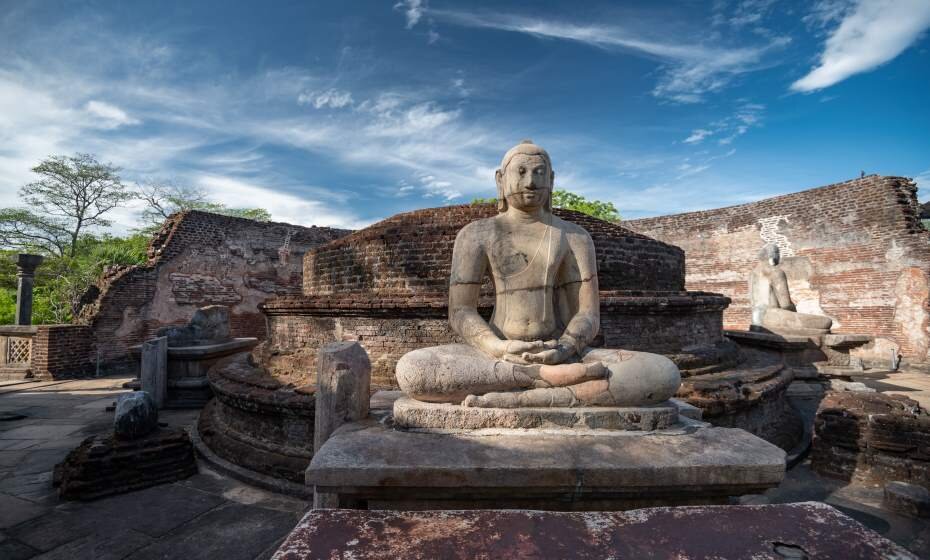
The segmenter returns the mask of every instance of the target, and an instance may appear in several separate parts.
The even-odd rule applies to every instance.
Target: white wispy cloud
[[[394,5],[394,9],[397,10],[403,11],[406,18],[406,26],[408,30],[416,26],[422,18],[424,6],[422,0],[404,0]]]
[[[930,25],[930,3],[926,0],[860,0],[851,8],[832,2],[824,9],[815,12],[810,21],[829,22],[843,14],[839,24],[827,38],[817,66],[806,75],[793,83],[790,89],[800,92],[809,92],[829,87],[856,74],[867,72],[894,59],[917,40]]]
[[[748,102],[744,100],[730,116],[715,121],[704,127],[696,129],[682,142],[689,144],[699,144],[709,137],[716,136],[719,145],[728,145],[754,127],[761,126],[762,114],[765,108],[763,104]]]
[[[275,188],[228,176],[204,174],[194,178],[195,184],[205,190],[209,199],[234,207],[253,207],[257,205],[268,210],[276,221],[308,226],[312,225],[356,228],[364,226],[366,222],[361,221],[353,214],[340,211],[332,205],[282,192]]]
[[[682,142],[686,143],[691,144],[699,143],[704,140],[707,136],[713,134],[713,131],[706,129],[696,129]]]
[[[337,109],[346,107],[353,104],[353,98],[351,92],[334,89],[330,89],[320,92],[303,92],[298,95],[297,103],[301,105],[312,105],[315,109],[328,108]]]
[[[139,124],[139,120],[129,116],[124,110],[114,105],[101,101],[93,100],[86,103],[84,110],[95,118],[95,122],[101,128],[116,128],[121,126]]]
[[[757,46],[727,48],[696,42],[671,42],[654,40],[642,36],[628,28],[597,24],[583,24],[498,13],[475,13],[460,11],[430,9],[426,12],[437,20],[468,27],[485,28],[525,34],[538,37],[573,41],[608,50],[622,50],[659,60],[662,64],[662,71],[653,92],[655,96],[685,103],[701,102],[706,94],[722,89],[736,76],[759,68],[765,54],[789,44],[790,38],[782,36],[770,38],[766,44]]]

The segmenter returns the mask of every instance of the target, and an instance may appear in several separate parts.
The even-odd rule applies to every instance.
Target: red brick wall
[[[380,296],[352,293],[327,296],[291,296],[271,299],[261,307],[268,317],[270,330],[267,343],[260,351],[260,362],[273,374],[284,381],[300,385],[311,382],[316,368],[316,353],[325,343],[337,340],[358,340],[368,353],[372,364],[372,382],[379,387],[395,386],[394,369],[401,356],[414,349],[463,341],[451,329],[448,323],[447,292],[410,295],[401,293]],[[608,347],[675,354],[685,349],[709,348],[722,340],[721,313],[728,303],[727,299],[717,294],[639,291],[601,291],[601,333],[604,345]],[[478,310],[487,317],[491,315],[493,298],[484,298]]]
[[[42,378],[67,378],[84,376],[94,371],[94,362],[92,358],[93,346],[93,332],[89,326],[83,325],[62,324],[60,325],[39,325],[32,345],[32,369],[35,376]]]
[[[494,205],[482,204],[434,208],[399,214],[339,240],[309,251],[304,260],[303,286],[306,295],[321,295],[349,292],[363,292],[369,294],[405,292],[411,294],[447,291],[453,244],[458,231],[468,223],[498,214]],[[585,228],[592,236],[597,254],[599,283],[602,290],[643,289],[681,291],[684,281],[684,256],[679,248],[665,244],[604,221],[576,212],[557,209],[554,214]]]
[[[930,269],[930,234],[919,225],[915,183],[904,177],[871,176],[733,207],[628,221],[622,225],[638,232],[678,246],[686,251],[686,289],[723,293],[734,301],[723,317],[727,328],[745,328],[749,325],[748,275],[757,262],[757,253],[768,241],[780,245],[793,298],[801,311],[826,314],[837,321],[834,331],[864,333],[894,340],[905,357],[917,361],[926,359],[930,338],[928,334],[928,273]]]
[[[152,239],[149,248],[149,260],[145,265],[120,268],[106,272],[85,295],[78,321],[91,327],[104,371],[122,371],[132,366],[127,349],[145,340],[161,327],[174,324],[186,324],[198,307],[214,304],[230,306],[231,332],[233,336],[265,336],[265,321],[257,306],[271,296],[300,293],[302,257],[308,249],[346,235],[351,231],[320,227],[304,227],[272,222],[261,222],[195,211],[173,215]],[[281,251],[289,234],[290,238],[283,262]]]

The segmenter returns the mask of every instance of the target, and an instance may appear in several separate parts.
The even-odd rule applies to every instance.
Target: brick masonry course
[[[185,325],[198,307],[219,303],[230,307],[231,334],[235,337],[265,336],[265,319],[258,311],[258,305],[271,296],[300,293],[302,257],[306,250],[351,233],[347,230],[322,227],[304,227],[274,222],[262,222],[196,211],[173,214],[153,238],[148,249],[148,260],[144,265],[110,268],[82,298],[83,305],[76,322],[89,327],[93,335],[93,348],[89,349],[93,361],[100,360],[104,372],[125,371],[133,368],[127,349],[152,336],[158,328],[168,325]]]
[[[747,277],[757,262],[758,251],[769,242],[780,246],[792,293],[800,311],[827,315],[835,319],[834,332],[871,334],[881,339],[866,350],[876,359],[886,360],[892,349],[898,349],[908,361],[926,361],[930,340],[928,329],[928,274],[930,267],[930,233],[920,226],[916,183],[904,177],[870,175],[862,178],[746,204],[712,210],[625,221],[622,226],[682,248],[686,255],[686,289],[722,293],[733,300],[723,317],[726,329],[745,329],[751,320]]]

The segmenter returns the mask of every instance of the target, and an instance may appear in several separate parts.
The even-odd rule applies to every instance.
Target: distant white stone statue
[[[803,335],[828,333],[832,325],[832,320],[828,317],[798,312],[790,296],[786,272],[780,267],[780,251],[778,245],[770,244],[764,247],[759,255],[760,261],[750,274],[749,288],[752,311],[751,319],[753,330],[766,330],[781,334],[798,334]]]

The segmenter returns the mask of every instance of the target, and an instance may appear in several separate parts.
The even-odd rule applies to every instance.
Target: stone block
[[[883,504],[889,509],[896,512],[915,517],[930,517],[930,491],[921,486],[899,481],[893,481],[885,484],[884,489]]]
[[[142,390],[149,393],[152,397],[157,408],[163,408],[167,392],[167,359],[168,339],[164,337],[159,337],[143,343],[142,348],[141,371],[141,382]]]
[[[916,560],[916,556],[831,507],[821,503],[807,502],[794,504],[658,508],[619,512],[594,512],[578,513],[527,511],[361,511],[345,510],[311,511],[299,523],[274,555],[274,560],[293,560],[311,558],[358,558],[392,560],[400,558],[575,558],[579,559],[710,558],[824,558],[876,560],[887,559]]]
[[[117,401],[114,417],[114,434],[118,437],[126,439],[136,439],[144,436],[158,427],[158,410],[150,394],[145,391],[139,391],[127,394],[120,395]]]
[[[702,428],[688,424],[677,430],[638,432],[559,430],[495,430],[450,434],[397,431],[371,419],[344,425],[316,452],[306,473],[306,481],[322,493],[337,494],[339,507],[352,507],[364,502],[369,508],[408,509],[508,508],[559,509],[622,509],[645,505],[671,505],[726,502],[730,496],[761,492],[780,483],[785,473],[785,452],[740,429]]]
[[[370,394],[371,365],[367,354],[357,341],[331,343],[324,346],[319,356],[318,385],[316,396],[316,402],[314,432],[314,449],[318,450],[328,438],[332,432],[344,423],[362,419],[368,415]]]
[[[412,429],[460,430],[495,428],[522,429],[545,428],[549,429],[616,430],[648,431],[669,428],[678,422],[679,408],[670,401],[658,405],[646,407],[514,408],[510,409],[466,407],[447,403],[427,403],[403,396],[394,403],[393,414],[395,426]]]
[[[910,482],[930,488],[930,421],[930,414],[915,401],[904,396],[860,391],[829,392],[821,403],[815,419],[811,458],[811,468],[822,475],[869,484],[882,484],[892,481]]]

